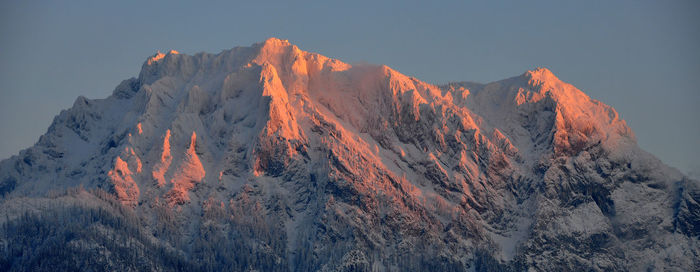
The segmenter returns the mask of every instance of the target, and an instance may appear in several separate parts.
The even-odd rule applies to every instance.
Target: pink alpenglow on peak
[[[162,59],[167,55],[165,54],[164,54],[159,51],[151,57],[147,59],[147,64],[150,65],[151,65],[156,62]]]
[[[150,65],[164,58],[168,55],[178,55],[179,53],[179,52],[175,50],[171,50],[166,54],[162,53],[159,51],[158,50],[156,54],[147,59],[147,64]]]
[[[264,44],[281,45],[290,45],[292,44],[288,41],[290,40],[275,38],[277,37],[270,37],[263,42]]]
[[[539,67],[532,70],[525,72],[525,75],[536,81],[543,82],[555,80],[560,80],[547,68],[543,67]]]
[[[144,263],[193,265],[219,270],[269,270],[269,266],[298,270],[426,270],[444,267],[454,270],[565,270],[575,266],[585,270],[651,270],[696,271],[698,266],[698,214],[694,212],[700,200],[700,186],[637,147],[630,129],[611,107],[594,99],[542,67],[493,83],[456,82],[437,87],[382,65],[350,64],[302,50],[285,40],[271,38],[248,47],[238,47],[215,54],[158,53],[146,60],[138,76],[121,82],[109,99],[78,99],[71,110],[62,111],[36,145],[0,163],[0,218],[9,221],[22,214],[21,205],[31,212],[56,204],[93,205],[124,219],[118,227],[91,222],[71,229],[87,227],[89,238],[130,241],[116,244],[118,251],[100,247],[97,257],[129,270],[134,254],[156,250],[158,254],[144,254]],[[81,185],[103,191],[71,193],[55,198],[53,192]],[[78,253],[94,251],[91,243],[68,242]],[[122,213],[111,200],[117,199],[137,216]],[[171,267],[145,267],[141,270],[175,270]],[[27,245],[12,239],[10,245]],[[122,261],[116,253],[127,252]],[[213,259],[210,252],[223,252]],[[267,262],[239,262],[252,259]]]

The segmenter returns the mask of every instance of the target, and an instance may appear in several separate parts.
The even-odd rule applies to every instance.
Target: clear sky
[[[488,82],[518,75],[529,69],[540,66],[548,67],[561,79],[575,85],[592,97],[615,107],[636,133],[640,146],[685,172],[700,171],[700,17],[700,1],[481,1],[477,3],[438,1],[432,5],[427,1],[320,1],[316,2],[230,1],[112,1],[0,1],[0,158],[6,158],[35,143],[61,109],[69,108],[78,95],[94,98],[106,98],[121,80],[137,75],[144,60],[158,50],[165,51],[172,49],[191,54],[202,51],[214,53],[237,46],[247,46],[273,36],[289,40],[301,48],[352,63],[365,62],[387,65],[401,72],[431,83],[458,81]]]

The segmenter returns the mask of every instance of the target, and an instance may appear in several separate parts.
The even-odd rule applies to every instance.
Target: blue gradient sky
[[[154,1],[115,1],[109,4],[98,1],[0,1],[0,158],[6,158],[35,143],[59,111],[70,107],[77,96],[82,95],[92,98],[105,98],[121,80],[137,75],[144,60],[157,50],[166,51],[172,49],[191,54],[201,51],[216,53],[239,45],[246,46],[272,36],[289,40],[304,50],[313,51],[351,63],[362,62],[385,64],[404,73],[432,83],[467,80],[485,82],[511,77],[538,66],[548,67],[561,79],[577,86],[592,97],[615,107],[636,133],[640,146],[685,172],[700,170],[700,11],[700,1],[495,1],[472,3],[442,1],[438,4],[426,5],[427,1],[405,1],[401,3],[378,1],[309,2],[279,3],[268,1],[249,3]]]

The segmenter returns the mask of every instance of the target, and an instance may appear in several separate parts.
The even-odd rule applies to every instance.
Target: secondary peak
[[[166,54],[163,53],[158,50],[156,54],[153,55],[147,59],[147,64],[150,65],[164,58],[165,58],[166,55],[175,55],[179,54],[179,52],[175,50],[171,50]]]
[[[271,37],[267,39],[262,43],[263,48],[264,47],[285,47],[291,45],[291,43],[287,40],[283,40],[278,38],[272,37]]]
[[[530,81],[534,81],[540,83],[546,82],[550,82],[555,80],[558,81],[559,79],[548,69],[544,67],[539,67],[532,70],[529,70],[523,74]]]

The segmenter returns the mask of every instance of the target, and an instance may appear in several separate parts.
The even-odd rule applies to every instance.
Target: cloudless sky
[[[561,79],[578,87],[592,97],[615,107],[636,133],[640,145],[669,164],[686,172],[700,171],[700,1],[481,1],[474,3],[463,1],[380,1],[240,1],[190,1],[14,1],[0,0],[0,160],[34,144],[60,110],[68,108],[80,94],[94,99],[107,97],[121,80],[137,75],[144,60],[158,50],[165,51],[173,49],[190,54],[202,51],[214,53],[237,46],[247,46],[270,37],[286,38],[301,48],[352,63],[365,62],[387,65],[401,72],[431,83],[458,81],[488,82],[522,74],[526,70],[541,66],[549,68]]]

